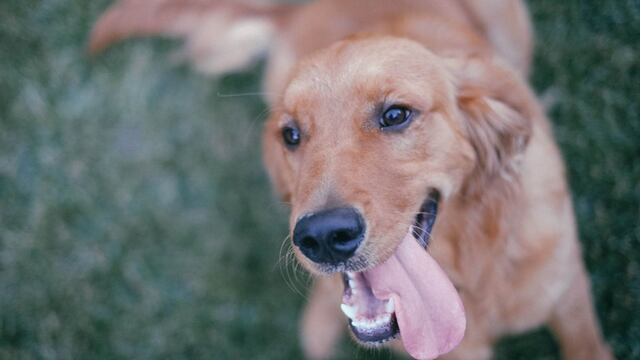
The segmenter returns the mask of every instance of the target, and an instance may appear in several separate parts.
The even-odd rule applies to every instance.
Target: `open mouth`
[[[377,299],[372,292],[371,287],[363,273],[348,272],[343,274],[344,292],[341,308],[343,312],[349,319],[349,325],[356,338],[365,344],[378,345],[395,338],[400,334],[395,313],[394,299],[381,300]],[[411,230],[414,237],[421,246],[426,249],[437,214],[439,198],[439,193],[434,191],[425,200],[416,216]]]
[[[375,297],[367,280],[362,273],[353,273],[349,272],[342,275],[345,287],[341,309],[348,318],[350,328],[355,337],[362,343],[374,345],[379,345],[398,336],[399,330],[395,314],[395,308],[393,299],[380,300]]]
[[[363,272],[347,272],[343,274],[344,291],[341,309],[349,320],[349,325],[356,339],[366,345],[376,346],[395,338],[401,338],[406,350],[416,359],[432,359],[451,350],[461,341],[466,325],[462,304],[455,289],[443,271],[426,250],[438,211],[439,193],[433,192],[425,200],[416,216],[415,221],[393,255],[384,263]]]

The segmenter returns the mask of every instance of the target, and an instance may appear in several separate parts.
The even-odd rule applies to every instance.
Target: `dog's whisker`
[[[283,255],[283,251],[288,243],[289,238],[288,234],[282,242],[280,247],[277,265],[279,268],[282,276],[285,277],[285,273],[288,266],[288,260],[289,250],[284,251]]]
[[[297,271],[296,266],[298,265],[294,258],[295,256],[289,242],[290,236],[288,234],[282,242],[279,253],[279,258],[277,264],[280,270],[280,274],[288,288],[293,292],[305,298],[306,298],[303,292],[299,289],[297,285],[298,279],[296,275]],[[282,253],[286,246],[288,246],[286,251],[283,256]],[[293,277],[291,272],[293,271]]]
[[[296,277],[291,273],[295,274],[295,270],[290,267],[287,267],[286,276],[285,282],[290,290],[297,295],[302,296],[300,297],[306,298],[306,297],[302,291],[298,288]]]
[[[280,264],[283,259],[283,251],[290,237],[290,235],[287,235],[281,243],[278,254],[278,264]]]
[[[247,148],[255,144],[251,141],[253,138],[254,131],[258,123],[263,123],[267,115],[271,110],[267,107],[263,110],[250,121],[248,121],[248,124],[244,132],[241,143],[243,147]]]
[[[299,290],[298,284],[297,271],[296,266],[297,268],[297,263],[295,260],[293,252],[289,249],[287,256],[287,279],[290,289],[297,294],[304,297],[303,292]]]
[[[292,278],[293,283],[296,293],[305,298],[306,298],[305,292],[300,290],[298,286],[301,280],[300,281],[299,275],[308,276],[308,273],[302,269],[300,263],[296,260],[295,255],[292,248],[290,246],[289,253],[289,257],[288,255],[289,260],[292,265],[291,269],[293,273],[293,280]],[[302,280],[304,281],[306,286],[306,281]]]
[[[303,286],[307,287],[309,283],[310,278],[307,272],[302,269],[300,263],[295,260],[295,256],[292,251],[291,258],[293,262],[293,272],[295,281],[294,286],[297,294],[306,299],[307,299],[306,292],[299,289],[297,284],[303,283]],[[298,277],[300,275],[304,276],[302,280]]]
[[[215,95],[221,98],[226,98],[245,97],[260,96],[264,97],[269,96],[274,96],[281,99],[282,95],[281,94],[268,92],[254,92],[238,93],[234,93],[224,94],[219,92]]]

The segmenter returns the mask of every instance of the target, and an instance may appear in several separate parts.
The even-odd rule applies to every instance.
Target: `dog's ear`
[[[261,6],[254,2],[230,0],[120,0],[109,8],[95,24],[90,37],[89,52],[94,54],[103,50],[111,44],[130,37],[160,35],[185,39],[184,55],[200,70],[206,73],[217,74],[239,70],[249,65],[267,51],[279,28],[280,23],[290,10],[290,6]]]
[[[476,58],[452,59],[447,63],[453,71],[456,87],[456,97],[459,113],[469,141],[473,148],[476,156],[476,168],[471,182],[479,184],[484,180],[491,180],[497,177],[510,178],[518,171],[518,164],[526,148],[532,132],[534,117],[541,116],[533,96],[520,76],[498,60],[478,57]]]

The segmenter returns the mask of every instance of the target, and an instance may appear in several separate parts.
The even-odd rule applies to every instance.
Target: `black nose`
[[[363,239],[365,230],[364,222],[360,214],[353,208],[338,208],[323,211],[300,219],[295,226],[293,237],[293,241],[303,254],[316,263],[337,264],[349,259],[355,252]]]

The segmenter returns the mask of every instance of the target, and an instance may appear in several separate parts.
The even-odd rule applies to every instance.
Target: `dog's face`
[[[510,127],[510,111],[480,95],[463,95],[449,64],[417,43],[401,39],[372,37],[343,41],[303,61],[294,72],[281,100],[266,127],[264,139],[265,161],[276,187],[291,206],[290,222],[295,251],[300,261],[312,272],[361,271],[374,266],[388,258],[411,227],[419,240],[427,242],[437,209],[437,201],[459,191],[469,176],[491,155],[482,152],[496,152],[499,159],[515,139],[503,140],[504,134],[481,134],[492,129],[475,128],[469,121],[483,122],[467,116],[470,104],[477,111],[492,112]],[[507,144],[478,144],[478,138],[492,137]]]
[[[447,69],[438,58],[418,44],[406,40],[374,38],[341,42],[301,63],[292,76],[281,103],[275,110],[266,128],[264,143],[266,165],[277,187],[291,206],[291,230],[320,214],[319,225],[309,224],[294,248],[301,262],[312,272],[359,271],[385,260],[393,251],[411,225],[415,225],[424,207],[435,194],[447,195],[458,188],[473,166],[474,154],[456,109],[454,84]],[[322,223],[341,222],[336,219],[343,218],[342,230],[328,235]],[[336,237],[342,248],[335,251],[321,237]],[[336,214],[329,213],[333,209],[341,209]]]
[[[445,70],[436,58],[419,45],[408,41],[350,40],[339,44],[301,64],[287,87],[280,109],[276,109],[267,130],[267,163],[291,205],[292,232],[311,217],[321,215],[319,222],[336,222],[341,217],[346,233],[334,235],[342,238],[345,255],[338,250],[324,249],[323,239],[310,239],[308,244],[296,243],[295,250],[301,260],[312,272],[359,271],[378,263],[390,255],[416,218],[429,197],[441,192],[448,193],[458,185],[472,163],[471,147],[462,135],[461,123],[452,120],[453,88]],[[311,225],[308,236],[323,237],[323,225]],[[349,236],[356,236],[358,244],[349,245]],[[332,209],[344,210],[333,214],[326,212]]]
[[[349,318],[355,338],[367,344],[378,344],[396,336],[402,330],[404,344],[415,357],[435,356],[460,339],[464,331],[464,314],[453,286],[423,248],[428,244],[440,203],[460,192],[470,192],[491,178],[508,172],[516,156],[524,147],[531,126],[519,112],[522,102],[508,92],[510,75],[483,61],[467,60],[460,62],[439,57],[413,41],[387,37],[365,37],[342,41],[300,63],[265,129],[264,145],[266,165],[276,187],[291,206],[291,236],[298,259],[311,272],[325,274],[342,271],[345,285],[342,309]],[[436,321],[422,309],[450,307],[449,318]],[[426,332],[435,334],[431,342],[420,335]],[[425,290],[424,284],[439,291]]]

